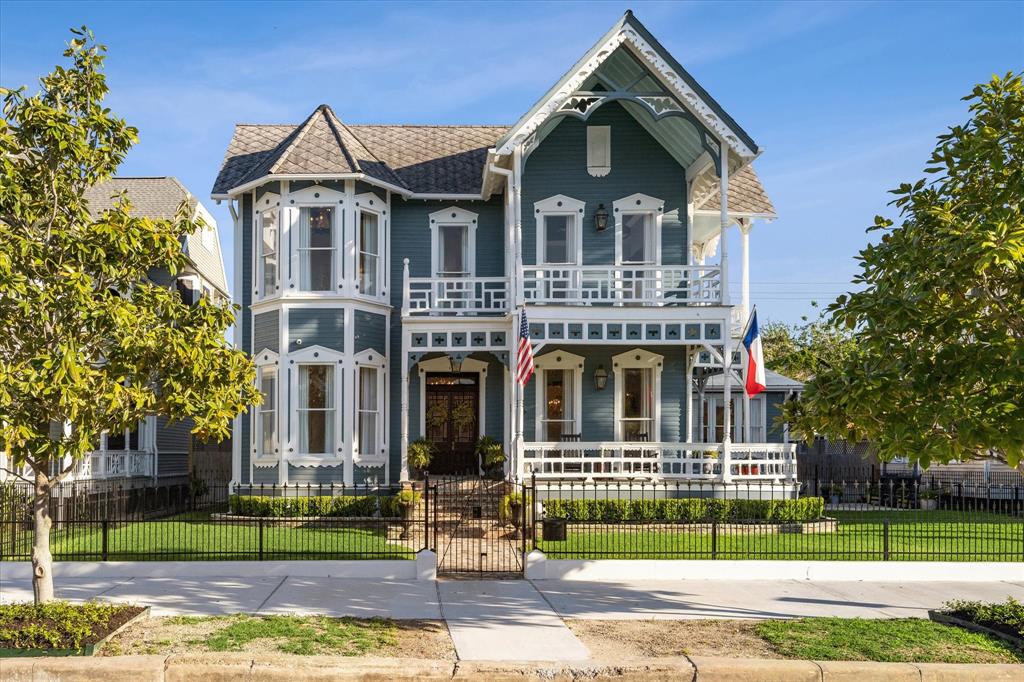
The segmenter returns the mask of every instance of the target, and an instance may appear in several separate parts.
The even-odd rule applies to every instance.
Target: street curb
[[[322,656],[254,655],[241,653],[203,653],[140,656],[4,659],[0,679],[4,682],[28,682],[35,679],[68,682],[102,679],[106,682],[175,682],[194,679],[215,680],[261,680],[289,682],[296,680],[485,680],[497,682],[539,680],[554,682],[578,680],[652,680],[706,682],[725,682],[756,679],[760,682],[803,680],[810,682],[894,680],[915,680],[921,682],[983,681],[994,682],[1024,679],[1024,665],[998,664],[947,664],[745,659],[710,657],[680,657],[641,659],[618,663],[606,659],[577,662],[478,661]]]

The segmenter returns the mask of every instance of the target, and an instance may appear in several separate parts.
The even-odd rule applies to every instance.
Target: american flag
[[[516,379],[520,385],[526,385],[534,373],[533,351],[525,309],[520,315],[519,342],[518,340]]]

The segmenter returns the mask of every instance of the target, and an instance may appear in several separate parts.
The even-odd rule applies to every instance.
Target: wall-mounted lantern
[[[598,366],[594,373],[595,388],[599,391],[605,389],[607,384],[608,376],[603,364]]]
[[[604,231],[608,225],[608,212],[602,203],[600,203],[595,213],[594,217],[596,230],[599,232]]]

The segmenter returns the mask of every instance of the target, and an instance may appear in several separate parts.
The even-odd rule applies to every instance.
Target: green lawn
[[[730,534],[723,529],[713,541],[711,530],[686,532],[662,529],[657,524],[643,525],[622,524],[618,529],[569,525],[566,542],[539,541],[538,545],[550,558],[643,558],[738,559],[883,560],[885,554],[884,521],[889,520],[888,560],[922,560],[1019,561],[1024,559],[1024,526],[1020,519],[1008,515],[980,512],[873,512],[827,512],[840,521],[837,532],[814,534]]]
[[[1024,653],[999,638],[921,619],[874,620],[830,618],[807,618],[791,620],[763,621],[755,627],[756,634],[768,642],[783,657],[793,659],[939,663],[1024,663]]]
[[[256,523],[228,523],[211,521],[207,515],[192,513],[166,519],[110,525],[107,536],[107,560],[250,560],[259,558],[260,530]],[[312,524],[306,526],[264,525],[262,539],[263,559],[413,559],[419,547],[386,540],[382,523],[353,523],[347,527],[335,527]],[[55,560],[99,560],[103,552],[103,536],[101,523],[62,525],[51,533],[51,549]],[[19,535],[15,554],[27,554],[30,548],[31,533]]]

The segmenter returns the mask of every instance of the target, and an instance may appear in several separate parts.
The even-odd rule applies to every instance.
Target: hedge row
[[[233,495],[229,499],[229,509],[232,514],[242,516],[277,518],[292,517],[374,517],[379,515],[385,517],[396,517],[401,515],[395,495],[341,496],[281,497]]]
[[[783,523],[813,521],[822,517],[825,502],[820,496],[791,500],[747,500],[690,498],[646,500],[545,500],[543,504],[547,517],[578,521],[613,523],[627,521],[688,523],[718,521],[730,521],[739,522],[754,521]]]

